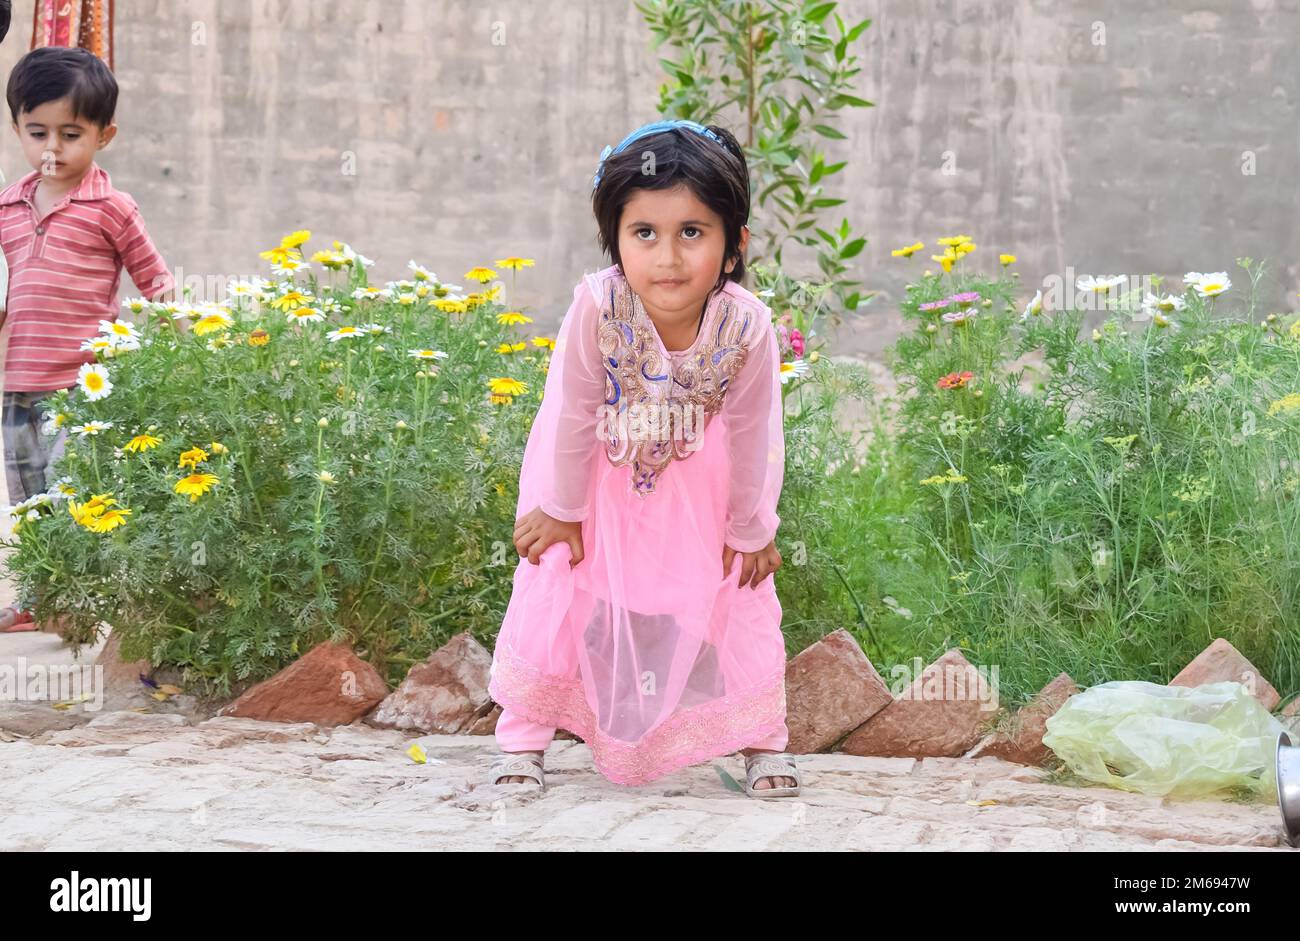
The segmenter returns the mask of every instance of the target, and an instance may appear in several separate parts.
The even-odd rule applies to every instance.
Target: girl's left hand
[[[742,562],[739,588],[747,585],[754,590],[762,581],[781,567],[782,559],[773,540],[764,548],[756,552],[739,552],[724,544],[722,560],[724,575],[729,575],[733,567],[733,562],[736,555],[742,556]]]

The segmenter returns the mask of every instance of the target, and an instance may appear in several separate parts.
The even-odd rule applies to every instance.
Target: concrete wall
[[[578,276],[601,265],[587,198],[598,152],[655,114],[659,72],[639,13],[624,0],[540,0],[491,3],[421,0],[119,0],[116,27],[120,134],[101,162],[140,203],[160,248],[187,274],[239,274],[260,271],[256,252],[296,227],[344,240],[378,261],[377,276],[396,278],[413,257],[453,282],[469,267],[509,253],[534,257],[539,267],[523,274],[520,299],[551,323],[562,313]],[[1300,0],[1217,0],[1171,4],[1146,0],[959,2],[936,0],[844,0],[845,19],[875,18],[857,44],[865,62],[858,92],[878,107],[853,112],[833,157],[851,161],[840,185],[850,218],[872,241],[860,259],[862,276],[887,296],[836,339],[841,352],[876,352],[894,335],[889,300],[925,262],[891,259],[889,248],[960,231],[974,235],[987,262],[1000,251],[1015,252],[1027,284],[1072,266],[1081,273],[1164,273],[1231,268],[1236,256],[1268,257],[1278,262],[1265,296],[1289,307],[1300,284],[1295,184],[1299,164]],[[6,74],[29,43],[32,0],[15,0],[15,26],[0,53],[0,74]],[[0,164],[9,179],[28,170],[7,131]],[[1255,175],[1241,174],[1244,150],[1255,153]],[[1093,45],[1098,22],[1105,27],[1105,45]]]

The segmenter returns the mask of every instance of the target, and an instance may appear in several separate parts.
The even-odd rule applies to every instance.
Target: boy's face
[[[29,165],[42,173],[44,178],[54,181],[79,180],[89,168],[97,151],[108,144],[116,134],[116,125],[100,126],[74,114],[67,98],[45,102],[30,111],[21,111],[14,127]]]
[[[723,220],[684,185],[662,190],[636,189],[622,209],[618,240],[622,268],[629,284],[655,318],[671,324],[693,323],[723,268],[725,241]],[[748,242],[748,228],[742,228],[740,250],[743,254]],[[734,258],[727,261],[725,270],[730,273],[736,262]]]

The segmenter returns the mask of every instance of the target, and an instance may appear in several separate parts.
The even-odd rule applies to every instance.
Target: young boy
[[[64,449],[66,428],[53,437],[42,433],[44,399],[55,391],[75,387],[81,364],[95,362],[94,354],[79,349],[84,341],[99,334],[100,319],[117,320],[119,283],[123,266],[144,297],[169,301],[175,281],[145,228],[138,206],[129,195],[114,188],[107,173],[94,162],[95,153],[114,140],[118,86],[108,67],[92,53],[82,48],[43,47],[23,56],[10,75],[6,97],[23,153],[33,171],[0,191],[0,247],[10,267],[7,307],[0,320],[8,329],[2,416],[6,480],[12,505],[49,489],[48,470]],[[0,610],[0,632],[35,628],[28,613],[11,606]]]

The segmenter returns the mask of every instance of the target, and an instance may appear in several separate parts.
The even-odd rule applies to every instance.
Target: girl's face
[[[693,325],[701,313],[704,302],[724,267],[725,234],[722,218],[698,198],[685,184],[662,190],[636,189],[623,208],[617,235],[622,268],[628,282],[654,319],[668,328]],[[740,253],[745,251],[748,241],[748,227],[741,232]],[[736,258],[726,260],[725,271],[735,268]]]

